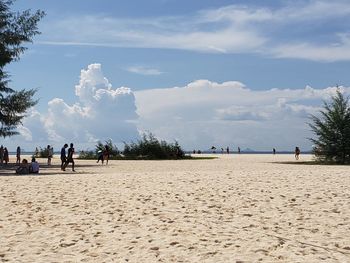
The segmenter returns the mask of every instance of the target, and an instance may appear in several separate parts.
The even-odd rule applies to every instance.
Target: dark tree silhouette
[[[37,24],[44,15],[44,12],[39,10],[32,14],[30,10],[28,10],[21,12],[13,12],[9,9],[15,0],[0,0],[0,136],[5,137],[17,134],[16,127],[21,124],[22,119],[25,115],[26,111],[37,103],[33,98],[35,94],[36,90],[33,89],[16,91],[9,87],[9,74],[4,69],[7,64],[19,60],[20,56],[26,49],[23,45],[26,43],[31,42],[34,36],[40,33],[37,29]]]

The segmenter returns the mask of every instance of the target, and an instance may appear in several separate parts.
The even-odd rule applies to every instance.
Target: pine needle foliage
[[[169,143],[165,141],[160,141],[151,133],[147,134],[143,134],[140,140],[135,143],[135,142],[128,144],[124,142],[124,149],[123,154],[126,158],[133,159],[154,159],[158,160],[165,159],[181,159],[185,157],[184,151],[182,150],[180,145],[176,141],[173,143]]]
[[[310,138],[310,139],[314,145],[313,151],[318,161],[324,162],[344,164],[350,164],[350,113],[349,98],[345,97],[341,91],[337,88],[336,94],[332,97],[330,102],[324,102],[324,109],[320,111],[320,116],[311,115],[312,123],[309,123],[309,125],[316,136],[316,138]]]
[[[21,13],[19,12],[12,12],[10,8],[13,4],[15,0],[0,0],[0,136],[5,137],[11,136],[17,134],[16,127],[21,124],[22,120],[25,116],[26,111],[38,102],[32,98],[36,92],[35,89],[16,91],[9,87],[9,75],[5,70],[5,66],[10,63],[19,60],[20,56],[26,49],[25,44],[32,41],[33,37],[40,33],[37,29],[37,24],[44,15],[44,12],[38,10],[33,15],[29,9]]]

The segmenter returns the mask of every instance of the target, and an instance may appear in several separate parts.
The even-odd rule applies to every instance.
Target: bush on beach
[[[165,141],[160,141],[151,133],[149,134],[143,134],[141,139],[137,141],[137,143],[132,142],[131,144],[124,143],[124,149],[123,154],[125,158],[130,159],[180,159],[185,156],[184,152],[176,140],[175,143],[168,143]]]
[[[40,147],[38,152],[36,152],[33,156],[36,158],[48,158],[49,154],[49,152],[47,148],[42,148]]]
[[[110,152],[110,159],[128,159],[132,160],[143,159],[157,160],[174,159],[180,159],[185,158],[185,154],[178,142],[172,143],[168,143],[165,141],[159,141],[154,135],[150,133],[151,134],[143,134],[140,140],[134,142],[128,143],[124,142],[124,149],[122,154],[115,145],[113,145],[111,139],[105,143],[109,146]],[[79,155],[79,159],[97,159],[99,152],[104,150],[105,145],[100,142],[98,142],[93,151],[81,151]]]

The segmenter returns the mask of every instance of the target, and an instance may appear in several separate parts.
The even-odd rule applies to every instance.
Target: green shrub
[[[151,134],[143,134],[141,139],[137,143],[133,142],[129,144],[124,143],[124,149],[123,154],[125,158],[130,159],[179,159],[184,157],[184,152],[179,145],[178,142],[172,144],[165,141],[160,141],[156,139],[154,135],[150,133]]]
[[[350,110],[349,99],[344,97],[338,88],[335,96],[333,96],[331,102],[329,103],[324,102],[324,110],[320,111],[320,117],[310,116],[313,123],[309,124],[316,137],[309,139],[314,143],[314,147],[313,151],[318,161],[325,162],[332,162],[344,164],[346,163],[350,163]]]
[[[81,151],[79,154],[78,160],[79,159],[87,159],[85,160],[93,159],[97,159],[97,155],[95,151],[90,151],[86,150],[88,151]]]
[[[105,150],[106,145],[109,147],[110,159],[127,159],[131,160],[142,159],[163,160],[168,159],[181,159],[186,158],[184,152],[181,148],[178,142],[172,143],[168,143],[165,141],[160,141],[152,134],[143,134],[141,139],[136,142],[132,142],[129,144],[124,142],[123,156],[115,145],[109,139],[104,145],[99,141],[95,147],[95,150],[85,151],[81,151],[79,155],[79,159],[97,159],[100,152]]]
[[[39,150],[34,156],[38,158],[48,158],[49,154],[49,152],[47,148],[43,148],[39,147]]]

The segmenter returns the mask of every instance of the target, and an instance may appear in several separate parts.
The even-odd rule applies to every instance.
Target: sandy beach
[[[350,262],[350,166],[329,166],[286,164],[281,162],[296,162],[293,155],[235,155],[217,155],[219,159],[207,160],[158,161],[111,161],[107,167],[92,161],[76,160],[76,172],[72,173],[69,166],[66,172],[60,172],[58,158],[53,159],[53,167],[42,167],[39,175],[15,176],[13,171],[0,170],[0,262],[7,262]],[[302,155],[300,161],[310,160],[312,156]],[[46,161],[38,159],[42,165]]]

